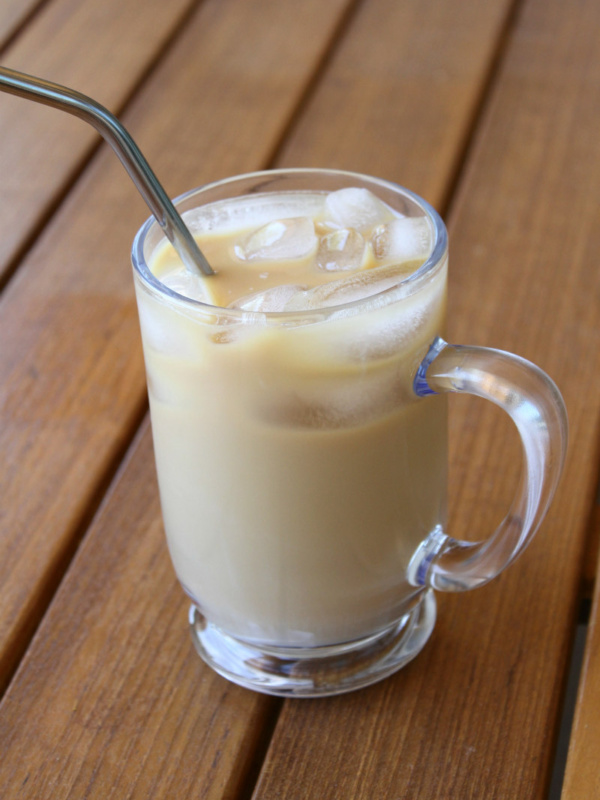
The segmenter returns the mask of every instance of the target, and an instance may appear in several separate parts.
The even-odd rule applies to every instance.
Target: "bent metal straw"
[[[92,125],[111,146],[119,158],[154,215],[167,238],[171,243],[188,270],[208,276],[214,273],[150,166],[130,135],[114,115],[103,106],[87,96],[64,86],[0,66],[0,90],[69,112]]]

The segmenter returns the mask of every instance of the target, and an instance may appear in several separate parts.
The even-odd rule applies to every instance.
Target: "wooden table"
[[[0,798],[187,798],[353,800],[547,798],[555,768],[553,796],[559,797],[561,766],[556,749],[570,656],[580,613],[592,596],[597,555],[598,411],[600,407],[600,57],[600,4],[595,0],[159,0],[3,0],[0,10],[0,62],[90,93],[121,116],[172,195],[212,179],[278,165],[339,167],[379,175],[413,188],[437,207],[449,223],[451,242],[450,339],[512,350],[541,365],[561,386],[570,416],[570,447],[564,479],[537,539],[516,564],[492,584],[469,594],[439,597],[439,623],[425,651],[403,671],[374,687],[334,699],[283,701],[243,690],[214,675],[195,655],[187,635],[186,602],[167,556],[156,490],[143,367],[128,255],[131,239],[148,212],[114,155],[92,130],[73,117],[6,95],[0,95],[0,689]],[[459,397],[451,408],[451,532],[476,539],[502,518],[515,484],[519,449],[499,413]],[[600,620],[595,591],[562,795],[565,800],[600,798]]]

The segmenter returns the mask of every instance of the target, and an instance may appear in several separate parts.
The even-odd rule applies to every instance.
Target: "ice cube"
[[[363,233],[369,232],[374,226],[382,224],[395,218],[396,214],[392,209],[380,200],[367,189],[350,187],[333,192],[328,195],[325,202],[325,218],[343,228],[351,228]]]
[[[232,198],[183,212],[183,218],[192,231],[206,233],[216,232],[220,233],[256,229],[272,221],[297,217],[316,217],[323,212],[324,195],[305,192],[285,192],[281,193],[269,193]]]
[[[234,247],[237,256],[243,260],[254,261],[263,260],[298,259],[308,255],[316,249],[318,241],[315,231],[313,221],[307,217],[295,217],[297,218],[275,220],[261,227],[252,233],[242,242]]]
[[[373,252],[376,258],[386,264],[417,260],[424,261],[429,256],[432,246],[432,241],[430,225],[425,217],[405,217],[395,219],[380,226],[375,230],[371,241]]]
[[[210,279],[204,279],[200,276],[192,273],[183,267],[179,269],[173,270],[161,275],[159,279],[166,287],[179,294],[191,299],[213,304],[209,285]]]
[[[406,275],[403,270],[394,266],[364,270],[350,276],[326,283],[292,296],[285,306],[285,311],[300,311],[335,306],[366,298],[376,294],[400,283]]]
[[[398,407],[399,391],[397,375],[392,371],[375,371],[371,374],[365,373],[359,376],[355,373],[335,375],[335,371],[327,378],[322,378],[313,389],[310,383],[296,387],[293,378],[289,382],[290,390],[276,393],[265,398],[262,414],[269,425],[297,428],[327,429],[331,430],[361,425]]]
[[[194,335],[194,326],[186,316],[167,306],[138,292],[138,310],[144,348],[178,360],[197,357],[197,343],[198,337]]]
[[[366,244],[362,235],[353,229],[342,228],[334,231],[322,237],[319,244],[316,259],[318,269],[329,271],[341,271],[357,269],[362,266],[366,249]]]
[[[287,305],[294,297],[304,294],[304,287],[293,285],[279,285],[241,298],[232,303],[229,307],[254,312],[275,312],[284,311]]]
[[[229,344],[240,340],[242,337],[241,333],[243,330],[242,326],[232,326],[234,325],[224,326],[211,335],[211,340],[216,344]]]

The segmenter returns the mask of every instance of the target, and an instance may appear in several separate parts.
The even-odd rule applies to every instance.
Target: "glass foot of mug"
[[[206,663],[224,677],[247,688],[264,693],[281,696],[314,697],[340,694],[367,686],[385,678],[405,665],[419,653],[427,641],[435,625],[436,607],[433,591],[427,590],[414,608],[390,628],[366,639],[336,646],[309,649],[260,647],[234,638],[207,621],[196,606],[191,605],[189,618],[193,641],[197,651]]]

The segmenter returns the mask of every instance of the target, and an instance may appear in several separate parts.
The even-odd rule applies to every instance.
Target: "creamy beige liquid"
[[[263,315],[251,312],[242,319],[164,301],[137,284],[161,500],[169,548],[180,581],[206,617],[232,635],[267,644],[283,646],[319,646],[354,640],[383,629],[402,614],[417,591],[407,584],[406,569],[421,540],[444,518],[446,474],[446,415],[444,398],[416,399],[412,390],[413,373],[436,335],[443,334],[445,306],[445,265],[416,293],[392,302],[374,302],[372,308],[315,321],[314,311],[287,324],[266,324]],[[200,245],[218,274],[210,280],[210,300],[216,305],[228,305],[271,286],[289,284],[306,288],[358,275],[359,282],[382,267],[369,244],[359,268],[341,273],[315,268],[316,248],[304,256],[278,261],[240,258],[235,243],[250,241],[251,230],[214,231],[199,234]],[[154,274],[175,286],[181,268],[170,247],[158,247],[150,264]],[[410,274],[418,262],[395,265],[396,274]],[[328,232],[317,219],[319,238]]]

